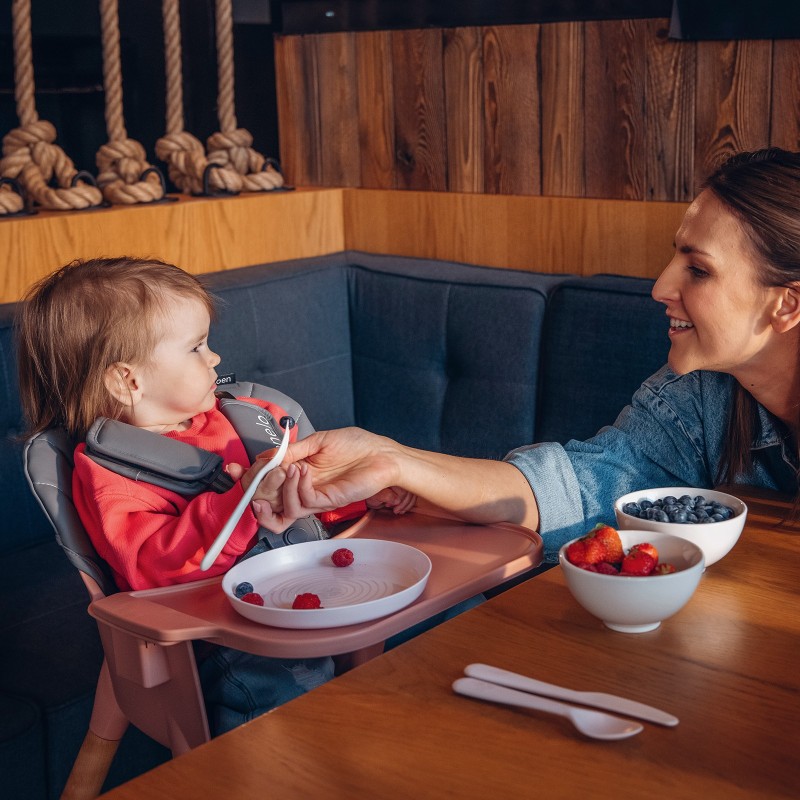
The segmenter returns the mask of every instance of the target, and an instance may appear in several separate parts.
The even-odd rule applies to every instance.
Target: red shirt
[[[99,556],[108,563],[120,590],[143,589],[189,582],[225,573],[254,543],[258,525],[251,510],[246,510],[214,564],[205,572],[200,570],[200,562],[244,494],[239,482],[222,495],[209,490],[189,499],[160,487],[121,476],[99,465],[84,454],[85,445],[76,447],[73,480],[73,499],[79,515]],[[216,408],[193,418],[189,430],[163,434],[221,455],[226,465],[233,462],[249,467],[250,462],[243,445],[228,419]],[[319,517],[324,523],[359,517],[366,509],[365,503],[357,503]],[[275,405],[243,398],[263,406],[278,420],[286,413]],[[290,440],[296,439],[296,428],[291,431]]]

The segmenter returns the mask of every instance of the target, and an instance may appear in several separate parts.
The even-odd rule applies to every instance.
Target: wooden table
[[[318,798],[692,798],[747,798],[798,797],[800,781],[800,524],[776,530],[775,524],[790,506],[772,495],[747,493],[750,512],[743,536],[729,556],[708,568],[690,604],[651,633],[634,635],[611,632],[575,603],[556,567],[262,717],[165,764],[107,794],[114,800],[189,797],[279,798],[287,800]],[[455,695],[450,688],[466,664],[479,660],[574,688],[610,691],[662,707],[681,718],[675,729],[648,724],[639,736],[615,743],[587,740],[562,718],[483,703]]]

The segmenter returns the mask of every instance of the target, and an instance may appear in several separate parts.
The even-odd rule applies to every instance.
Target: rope
[[[109,141],[101,147],[96,156],[99,173],[97,181],[107,201],[117,204],[131,204],[149,202],[162,199],[164,195],[164,188],[161,178],[147,161],[144,147],[135,140],[128,138],[123,116],[123,102],[118,11],[118,0],[101,0],[100,7],[103,56],[103,73],[105,92],[105,117]]]
[[[242,191],[269,191],[283,186],[283,177],[270,161],[252,149],[253,137],[247,130],[238,128],[234,108],[233,32],[231,0],[216,0],[216,27],[218,62],[218,113],[221,129],[207,139],[208,157],[200,141],[184,130],[179,0],[162,0],[167,80],[167,133],[156,142],[156,153],[168,166],[169,177],[182,191],[197,194],[210,190],[215,192],[238,193]]]
[[[221,130],[207,138],[208,160],[233,169],[243,176],[243,191],[269,191],[283,186],[283,177],[270,161],[252,148],[253,137],[246,129],[238,128],[234,107],[234,58],[232,12],[232,0],[216,0],[215,7],[218,72],[218,114]]]
[[[166,99],[166,134],[157,140],[155,147],[157,156],[167,164],[169,177],[180,190],[186,193],[201,194],[205,192],[204,180],[209,163],[202,143],[184,129],[182,89],[182,67],[179,0],[162,0],[162,11],[164,31],[167,86]],[[241,191],[243,183],[241,176],[234,170],[221,167],[208,171],[208,186],[219,192],[237,193]]]
[[[33,69],[30,0],[12,0],[12,19],[15,78],[15,96],[20,127],[13,130],[3,138],[3,157],[0,161],[0,175],[18,181],[33,203],[52,210],[69,210],[98,206],[102,201],[102,193],[93,185],[83,182],[73,163],[60,147],[54,144],[56,133],[54,126],[49,122],[39,119],[35,106]],[[55,188],[48,185],[53,179],[58,184]]]

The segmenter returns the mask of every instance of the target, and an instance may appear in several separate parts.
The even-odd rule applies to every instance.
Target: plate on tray
[[[258,623],[282,628],[305,629],[327,628],[356,624],[377,619],[400,610],[417,599],[424,589],[431,571],[431,560],[419,549],[396,542],[354,538],[350,539],[333,539],[296,544],[269,551],[249,558],[233,567],[223,576],[222,587],[234,609],[243,616]],[[264,600],[264,607],[244,602],[235,596],[235,587],[246,580]],[[323,608],[315,609],[292,609],[296,595],[311,592],[319,596]],[[354,556],[353,563],[346,567],[335,567],[330,556],[341,547],[351,550]]]

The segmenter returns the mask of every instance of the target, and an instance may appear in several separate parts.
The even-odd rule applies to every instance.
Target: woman
[[[586,442],[532,444],[510,452],[502,462],[460,458],[416,450],[356,428],[320,432],[291,446],[280,514],[261,504],[259,522],[271,529],[282,529],[289,520],[368,497],[388,486],[399,486],[466,520],[480,523],[515,522],[542,533],[547,560],[554,561],[560,544],[584,533],[599,521],[613,522],[613,501],[622,494],[646,487],[680,485],[708,488],[719,482],[739,482],[798,494],[798,403],[800,378],[800,153],[769,149],[733,157],[711,174],[687,211],[675,239],[675,255],[653,287],[652,297],[665,305],[671,343],[668,364],[644,383],[613,425]]]

